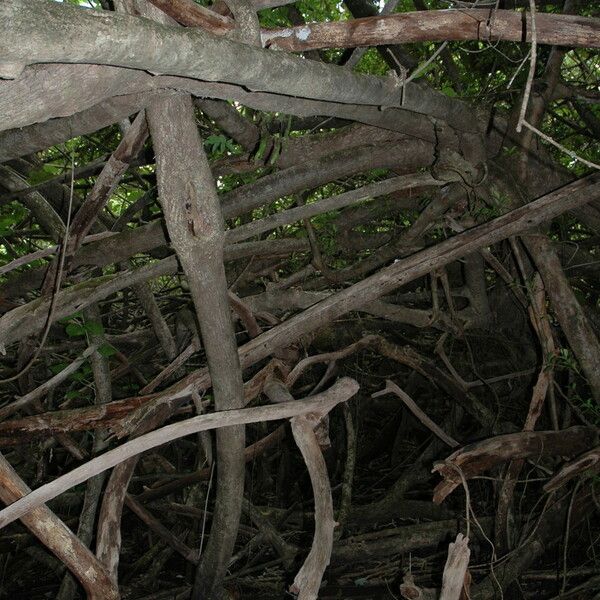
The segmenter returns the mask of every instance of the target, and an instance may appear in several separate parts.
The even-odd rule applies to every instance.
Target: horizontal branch
[[[531,42],[531,14],[507,10],[469,9],[449,9],[411,12],[341,21],[320,22],[276,30],[263,30],[261,37],[264,46],[290,51],[303,51],[327,48],[348,48],[423,42],[477,40],[487,42],[504,41]],[[535,20],[537,43],[563,46],[600,48],[600,19],[582,16],[547,13],[536,13]]]
[[[175,28],[128,15],[94,11],[52,1],[4,0],[0,5],[0,54],[5,65],[18,65],[22,67],[38,63],[69,63],[109,65],[211,81],[228,82],[246,86],[252,90],[267,91],[306,98],[372,105],[401,106],[397,80],[354,73],[342,67],[303,59],[250,46],[217,36],[198,28]],[[15,69],[3,75],[18,74]]]
[[[427,186],[444,186],[446,182],[435,178],[427,172],[390,178],[379,182],[368,184],[360,188],[304,205],[282,211],[237,227],[226,232],[226,242],[233,243],[248,239],[275,228],[358,203],[369,199],[388,194],[400,190],[407,190]]]
[[[69,489],[143,452],[192,434],[217,428],[290,418],[300,414],[313,413],[326,414],[338,404],[348,400],[358,392],[359,385],[352,379],[346,377],[340,379],[327,391],[306,399],[287,403],[224,411],[199,416],[166,426],[138,437],[93,459],[49,483],[42,486],[0,511],[0,529]]]
[[[89,305],[123,289],[162,276],[177,273],[178,265],[175,255],[150,264],[114,275],[101,276],[64,289],[59,292],[57,308],[52,315],[52,322],[68,316]],[[105,266],[132,255],[136,246],[139,252],[147,251],[166,242],[158,220],[154,223],[108,238],[97,244],[91,244],[75,257],[74,266],[85,264],[93,264],[97,266]],[[48,317],[49,301],[38,298],[6,313],[0,317],[0,348],[42,329]],[[225,247],[225,261],[234,260],[250,256],[281,256],[308,249],[308,243],[301,239],[266,240],[229,245]],[[18,295],[36,287],[41,281],[46,269],[41,268],[23,273],[18,279],[23,288],[17,291],[12,289]],[[127,240],[135,242],[137,246],[120,243]]]
[[[362,105],[349,103],[346,97],[337,102],[318,100],[276,93],[253,91],[242,85],[210,82],[168,75],[154,76],[145,71],[92,64],[47,64],[28,67],[17,80],[0,81],[0,130],[18,128],[7,138],[0,136],[0,156],[3,160],[26,153],[19,150],[21,132],[27,139],[29,148],[37,142],[39,150],[54,144],[59,135],[66,139],[78,135],[77,128],[88,129],[94,120],[88,112],[81,118],[77,115],[95,106],[102,112],[115,115],[114,123],[120,119],[117,112],[124,111],[127,104],[131,107],[131,114],[139,109],[135,99],[141,91],[151,95],[158,90],[175,89],[200,97],[234,100],[253,109],[274,112],[281,112],[298,116],[328,116],[361,122],[430,141],[436,140],[433,124],[425,115],[450,123],[455,130],[477,132],[480,126],[467,104],[432,89],[409,83],[404,90],[404,102],[401,108]],[[45,123],[34,131],[17,129],[22,127],[62,116],[61,123]],[[127,102],[114,104],[116,95],[129,94]],[[47,136],[50,141],[39,146],[39,140]],[[106,105],[97,106],[105,101]]]
[[[0,132],[0,162],[4,162],[14,158],[39,151],[60,143],[77,136],[89,134],[118,122],[144,108],[148,102],[147,94],[139,94],[121,95],[107,99],[84,110],[80,110],[69,117],[56,118],[51,121],[23,128],[11,129]],[[0,90],[4,92],[4,86],[0,84]]]
[[[526,431],[502,435],[470,444],[456,451],[443,461],[436,463],[432,471],[440,474],[445,479],[436,486],[434,493],[434,503],[440,503],[463,481],[487,471],[500,464],[510,460],[546,456],[573,456],[585,451],[598,444],[599,428],[580,426],[558,431]]]

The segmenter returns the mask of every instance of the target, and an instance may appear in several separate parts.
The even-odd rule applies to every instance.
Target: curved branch
[[[288,418],[301,414],[313,412],[323,413],[329,411],[340,402],[346,401],[358,392],[359,386],[352,378],[341,378],[327,391],[307,399],[291,402],[245,409],[230,410],[202,415],[163,427],[143,435],[105,453],[29,493],[0,512],[0,529],[78,484],[143,452],[191,434],[218,428],[229,427],[261,421],[270,421]]]

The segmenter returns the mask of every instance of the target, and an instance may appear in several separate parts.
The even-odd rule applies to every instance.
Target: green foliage
[[[560,348],[557,354],[551,354],[546,357],[546,365],[555,369],[562,369],[573,372],[580,375],[580,371],[578,363],[571,351],[567,348]]]
[[[346,20],[352,17],[343,2],[336,0],[300,0],[297,4],[297,6],[307,22],[320,21],[327,21]]]
[[[237,149],[235,143],[224,135],[214,135],[214,134],[207,137],[204,141],[204,145],[211,153],[216,154],[224,154],[227,152],[235,152]]]
[[[375,48],[369,48],[362,56],[355,69],[358,72],[383,76],[389,72],[389,66],[382,57],[379,51]]]
[[[28,178],[30,185],[36,185],[52,178],[61,173],[62,169],[60,166],[47,163],[42,165],[39,169],[37,169],[30,171]]]
[[[69,337],[75,337],[84,336],[86,332],[85,327],[77,323],[73,322],[66,325],[65,331]]]
[[[108,344],[102,344],[98,349],[99,354],[104,357],[109,357],[114,355],[117,351],[112,345]]]
[[[77,319],[70,319],[67,323],[65,329],[66,334],[70,337],[79,337],[87,335],[85,334],[96,335],[100,335],[104,333],[104,329],[101,323],[92,321],[83,322]]]
[[[66,362],[62,361],[49,366],[49,368],[53,375],[57,374],[66,368],[69,364],[70,363]]]
[[[259,22],[262,27],[269,28],[289,27],[291,24],[288,15],[288,8],[285,6],[272,9],[263,10],[258,13],[259,17]]]

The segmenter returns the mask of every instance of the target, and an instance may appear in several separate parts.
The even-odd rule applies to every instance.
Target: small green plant
[[[100,335],[104,333],[104,328],[101,322],[93,321],[84,321],[80,313],[77,313],[60,321],[65,325],[65,332],[70,337],[81,337],[89,335]],[[98,348],[98,352],[105,357],[109,357],[115,354],[117,351],[112,345],[105,343]]]
[[[204,144],[211,153],[216,154],[224,154],[227,152],[236,152],[236,147],[233,141],[223,135],[213,135],[215,134],[209,136],[204,140]]]
[[[546,358],[546,363],[549,368],[569,370],[579,375],[580,373],[580,369],[577,360],[568,348],[560,348],[558,352],[554,354],[549,354]]]

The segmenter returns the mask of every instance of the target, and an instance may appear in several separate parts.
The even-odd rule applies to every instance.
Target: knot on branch
[[[465,159],[457,152],[453,150],[443,150],[439,155],[431,169],[431,173],[434,178],[441,181],[462,183],[470,188],[476,187],[482,183],[486,176],[486,170],[485,166],[474,165]]]

